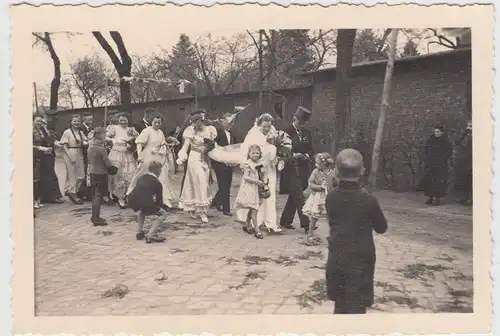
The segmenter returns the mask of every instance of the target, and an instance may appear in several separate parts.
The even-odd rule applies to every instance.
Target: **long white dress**
[[[194,130],[193,126],[188,126],[183,133],[184,143],[178,154],[178,162],[181,163],[187,160],[187,169],[181,196],[179,201],[182,203],[184,211],[200,213],[206,213],[212,201],[212,194],[209,181],[210,177],[210,166],[208,158],[205,154],[205,150],[207,146],[204,139],[214,140],[217,134],[215,127],[211,126],[205,126],[203,130],[198,132]],[[186,152],[190,149],[189,156]]]
[[[169,175],[169,170],[167,158],[167,145],[163,131],[150,126],[145,128],[136,139],[135,142],[143,146],[142,152],[143,162],[138,165],[134,175],[128,187],[127,196],[131,193],[140,177],[148,173],[148,166],[151,161],[157,161],[163,164],[163,168],[158,179],[161,183],[163,188],[163,199],[165,206],[172,207],[172,202],[174,199],[174,195],[171,187],[171,183]]]

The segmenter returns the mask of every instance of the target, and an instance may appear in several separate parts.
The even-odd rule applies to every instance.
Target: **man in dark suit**
[[[230,207],[230,191],[232,182],[233,168],[234,167],[212,160],[212,167],[214,170],[216,177],[218,186],[218,190],[212,202],[212,206],[223,212],[224,215],[231,216]],[[225,113],[220,119],[213,123],[213,125],[217,130],[217,135],[214,141],[220,146],[228,146],[236,143],[236,139],[231,131],[233,125],[234,117],[232,113]]]
[[[291,137],[292,143],[292,150],[293,157],[287,161],[280,175],[280,194],[288,194],[288,198],[281,217],[280,222],[281,227],[288,229],[296,229],[292,224],[297,211],[300,218],[300,226],[307,232],[309,228],[309,218],[302,213],[302,208],[305,202],[303,191],[308,187],[308,181],[311,171],[311,162],[314,154],[312,146],[312,136],[311,131],[304,127],[311,116],[311,111],[299,106],[295,114],[292,125],[284,130]]]
[[[146,128],[150,126],[150,122],[149,118],[152,113],[156,112],[154,108],[149,107],[147,108],[146,108],[143,115],[143,119],[138,123],[134,125],[134,127],[139,134]]]

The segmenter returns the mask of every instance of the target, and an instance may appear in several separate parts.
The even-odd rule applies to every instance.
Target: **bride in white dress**
[[[269,180],[269,187],[271,191],[271,196],[264,200],[258,211],[258,216],[257,220],[259,224],[264,224],[269,233],[281,234],[283,230],[277,225],[276,199],[277,171],[276,166],[278,161],[277,156],[277,147],[270,143],[277,136],[277,131],[273,125],[274,119],[270,114],[264,114],[257,118],[252,129],[247,134],[244,141],[241,145],[216,148],[209,153],[210,158],[220,162],[231,164],[240,164],[246,160],[248,150],[248,146],[254,144],[259,145],[263,154],[262,160],[265,167],[266,175]],[[241,209],[236,212],[237,220],[245,223],[247,216],[247,210]]]

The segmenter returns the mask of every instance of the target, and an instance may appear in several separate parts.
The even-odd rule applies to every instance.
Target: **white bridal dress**
[[[246,161],[249,146],[256,143],[261,148],[263,155],[262,160],[266,174],[269,180],[269,187],[271,191],[271,196],[267,199],[265,199],[259,209],[258,216],[258,224],[264,224],[268,229],[279,230],[277,224],[276,202],[277,174],[276,166],[277,160],[277,147],[267,142],[267,135],[263,135],[256,123],[254,126],[247,134],[242,144],[233,145],[222,147],[217,147],[209,153],[209,157],[214,160],[220,162],[233,165],[238,165]],[[237,221],[246,221],[248,210],[242,209],[236,212]],[[269,135],[275,134],[276,130],[273,126],[270,131]]]

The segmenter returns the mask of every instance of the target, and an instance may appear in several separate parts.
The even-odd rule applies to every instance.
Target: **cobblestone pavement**
[[[103,214],[111,225],[101,228],[94,227],[89,223],[90,203],[80,207],[67,203],[60,205],[52,205],[39,210],[35,223],[35,294],[37,315],[150,315],[173,314],[329,314],[333,312],[333,303],[325,301],[324,268],[326,257],[326,237],[328,233],[327,223],[321,220],[318,235],[322,241],[316,246],[304,246],[302,230],[288,231],[282,236],[267,236],[261,241],[243,233],[240,226],[214,209],[210,214],[210,225],[197,222],[182,213],[172,213],[162,227],[167,240],[164,244],[147,244],[135,240],[135,217],[131,210],[120,210],[116,207],[104,207]],[[472,312],[472,222],[471,209],[452,204],[431,208],[422,205],[422,198],[412,195],[379,192],[378,196],[389,222],[389,232],[385,235],[376,236],[377,254],[376,277],[376,303],[369,312]],[[285,197],[279,196],[278,212],[283,208]],[[174,185],[179,191],[179,180]],[[236,195],[236,184],[231,194]]]

